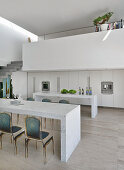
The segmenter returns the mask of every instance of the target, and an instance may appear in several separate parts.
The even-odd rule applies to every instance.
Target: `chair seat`
[[[12,133],[15,133],[22,129],[21,127],[16,126],[12,126]]]
[[[44,139],[50,134],[48,132],[40,131],[40,140]]]
[[[12,128],[13,138],[16,139],[21,136],[21,135],[25,133],[25,130],[23,128],[16,126],[12,126]]]

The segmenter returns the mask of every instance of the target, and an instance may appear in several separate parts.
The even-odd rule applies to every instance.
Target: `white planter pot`
[[[102,24],[101,27],[101,31],[106,31],[108,28],[108,24]]]

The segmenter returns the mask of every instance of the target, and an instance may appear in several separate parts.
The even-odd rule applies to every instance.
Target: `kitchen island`
[[[45,118],[58,119],[61,121],[61,161],[67,162],[73,151],[74,151],[78,144],[80,140],[81,136],[81,132],[80,113],[80,106],[78,105],[65,104],[53,103],[45,103],[34,101],[24,101],[23,99],[19,105],[11,105],[10,103],[11,99],[0,99],[0,112],[10,112],[14,114],[20,114],[32,116],[37,116]]]
[[[70,99],[68,98],[73,99],[83,99],[87,100],[88,99],[90,100],[91,110],[91,118],[95,118],[98,113],[97,102],[97,95],[87,95],[71,94],[63,94],[55,92],[35,92],[37,93],[33,93],[33,97],[35,100],[36,101],[42,101],[43,98],[47,98],[50,97],[54,98],[54,97],[58,98],[58,102],[60,99]]]

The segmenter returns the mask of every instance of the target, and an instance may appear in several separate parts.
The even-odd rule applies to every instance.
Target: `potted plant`
[[[103,31],[107,30],[108,26],[108,24],[104,24],[109,21],[109,20],[113,14],[113,12],[107,12],[109,13],[104,14],[106,15],[100,16],[93,21],[94,25],[96,26],[100,25],[101,27],[102,32]]]

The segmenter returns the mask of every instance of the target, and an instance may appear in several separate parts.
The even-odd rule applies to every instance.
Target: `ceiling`
[[[93,19],[107,12],[113,11],[114,15],[112,16],[111,21],[115,21],[117,20],[124,19],[124,0],[0,0],[0,16],[11,21],[20,26],[30,31],[35,34],[40,35],[57,32],[84,27],[93,25],[92,20],[93,22]]]

